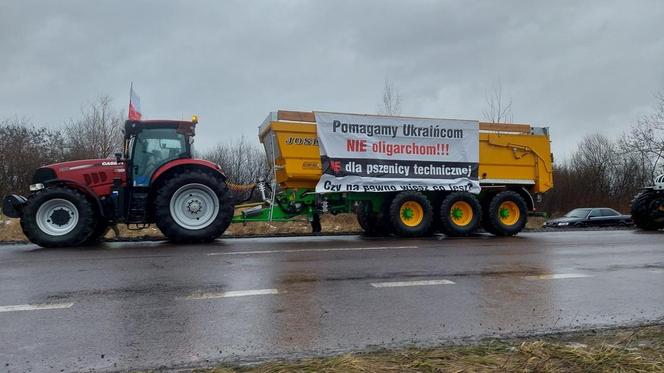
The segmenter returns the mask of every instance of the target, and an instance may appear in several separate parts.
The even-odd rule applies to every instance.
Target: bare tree
[[[33,126],[28,119],[9,118],[0,120],[0,143],[4,146],[0,147],[0,196],[10,193],[24,193],[31,182],[34,171],[39,167],[65,160],[67,155],[64,151],[64,138],[61,132]]]
[[[401,115],[401,110],[402,98],[399,89],[387,78],[386,78],[383,92],[382,101],[377,110],[378,114],[385,115]]]
[[[238,139],[233,139],[217,145],[211,150],[203,154],[203,158],[210,160],[220,165],[228,178],[229,182],[235,184],[251,184],[255,182],[260,178],[267,180],[271,180],[271,166],[263,150],[260,146],[250,142],[243,136]]]
[[[74,159],[103,158],[111,156],[115,152],[120,151],[122,146],[122,127],[124,120],[124,112],[112,108],[112,99],[106,95],[102,95],[92,102],[81,107],[81,111],[82,117],[77,120],[72,120],[66,125],[65,132],[70,155]]]
[[[503,92],[502,83],[499,81],[494,84],[491,90],[487,92],[485,96],[487,107],[483,112],[484,118],[486,120],[493,123],[505,123],[512,122],[512,99],[503,98]]]
[[[655,95],[655,101],[654,110],[652,114],[644,116],[632,127],[627,135],[623,139],[623,149],[626,153],[629,152],[636,154],[641,161],[648,167],[649,173],[648,177],[650,180],[657,174],[664,170],[664,91]]]
[[[627,211],[632,198],[644,184],[644,176],[648,173],[646,164],[642,162],[637,153],[622,151],[623,144],[622,140],[615,141],[601,134],[593,134],[585,137],[579,142],[577,149],[569,160],[554,167],[554,178],[555,188],[545,195],[544,209],[555,214],[564,212],[576,207],[605,206],[612,207],[622,211]]]

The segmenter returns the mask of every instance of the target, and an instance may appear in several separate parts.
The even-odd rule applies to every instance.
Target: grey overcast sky
[[[201,116],[197,141],[199,148],[243,134],[255,140],[258,126],[270,111],[280,109],[373,113],[377,110],[386,76],[393,81],[403,95],[403,115],[481,119],[487,92],[500,81],[504,96],[512,99],[514,121],[551,127],[553,148],[559,157],[565,157],[584,134],[600,131],[612,135],[620,134],[641,115],[650,112],[654,93],[664,89],[664,1],[342,1],[16,1],[2,0],[0,4],[0,117],[27,117],[37,124],[55,128],[80,114],[80,105],[102,94],[109,94],[118,108],[125,109],[131,80],[141,98],[145,118],[188,118],[193,112]]]

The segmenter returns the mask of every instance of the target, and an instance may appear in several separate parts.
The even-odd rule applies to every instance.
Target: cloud
[[[476,1],[455,2],[419,1],[343,1],[219,2],[131,1],[93,2],[85,1],[39,2],[23,1],[4,4],[0,17],[0,116],[28,116],[38,123],[55,127],[78,114],[80,105],[100,94],[110,93],[118,107],[125,107],[131,80],[142,99],[144,113],[151,118],[188,118],[193,112],[200,115],[198,147],[243,134],[253,139],[258,125],[269,111],[279,109],[375,112],[387,76],[401,89],[404,114],[481,120],[487,91],[500,80],[504,94],[512,99],[514,121],[550,126],[558,158],[571,151],[584,134],[600,131],[612,135],[619,134],[650,108],[653,93],[664,89],[664,24],[664,8],[658,1],[562,1],[558,2]]]

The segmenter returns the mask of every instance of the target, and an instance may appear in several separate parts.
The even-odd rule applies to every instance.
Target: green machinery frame
[[[232,218],[232,223],[263,222],[281,222],[290,221],[297,217],[304,216],[308,221],[312,221],[315,215],[325,213],[337,214],[354,212],[354,206],[359,202],[371,202],[372,210],[376,212],[381,211],[386,195],[382,193],[358,192],[330,193],[319,194],[311,189],[287,189],[277,193],[271,201],[267,201],[238,205],[234,208],[243,210]]]

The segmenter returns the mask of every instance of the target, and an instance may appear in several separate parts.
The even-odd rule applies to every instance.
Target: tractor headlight
[[[42,183],[35,183],[37,184],[32,184],[29,186],[29,190],[32,192],[42,190],[40,189],[44,189],[44,184]]]

